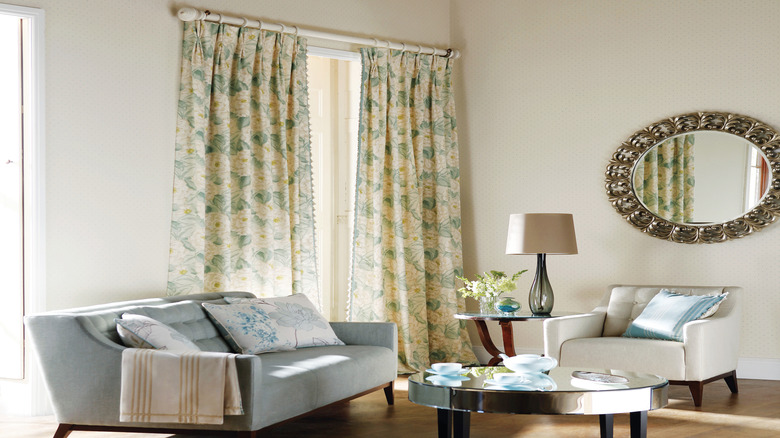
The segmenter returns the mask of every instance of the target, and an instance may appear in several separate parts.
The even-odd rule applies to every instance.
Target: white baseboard
[[[738,360],[737,373],[737,377],[739,378],[765,380],[780,380],[780,359],[764,358],[741,358]]]
[[[741,358],[738,360],[737,375],[739,379],[776,380],[780,380],[780,359],[764,358]],[[473,350],[480,363],[487,363],[491,358],[483,346],[474,345]],[[536,349],[527,349],[516,349],[516,354],[542,354],[543,352]]]

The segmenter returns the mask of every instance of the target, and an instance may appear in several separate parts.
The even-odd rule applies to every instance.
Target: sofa
[[[360,396],[382,388],[389,404],[393,404],[393,382],[397,375],[397,329],[394,323],[332,322],[330,327],[345,345],[318,346],[254,355],[239,354],[235,359],[244,415],[225,415],[223,424],[217,425],[160,423],[128,423],[119,421],[120,387],[122,352],[125,348],[117,332],[115,319],[126,313],[145,315],[168,325],[187,337],[203,351],[230,352],[230,348],[203,309],[202,303],[225,304],[224,297],[255,298],[252,294],[241,292],[225,292],[139,300],[57,311],[29,316],[25,319],[59,426],[54,438],[63,438],[75,430],[96,430],[138,432],[183,433],[196,429],[240,437],[256,437],[259,430],[306,414],[321,407]]]
[[[543,325],[545,354],[558,359],[561,366],[575,366],[646,372],[664,377],[672,384],[685,385],[689,387],[695,406],[699,407],[702,403],[704,384],[724,379],[733,394],[738,392],[736,373],[740,337],[741,287],[707,286],[641,285],[611,285],[596,308],[591,313],[548,319]],[[632,322],[639,316],[649,303],[663,289],[683,295],[720,295],[727,292],[727,296],[711,316],[691,321],[682,325],[682,341],[638,338],[621,336]]]

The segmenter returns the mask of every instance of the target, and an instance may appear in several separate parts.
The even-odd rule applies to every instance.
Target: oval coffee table
[[[532,388],[524,387],[499,386],[492,384],[493,373],[510,371],[503,367],[475,367],[464,369],[464,375],[457,380],[444,378],[428,372],[417,373],[409,377],[408,399],[414,403],[438,409],[438,437],[443,438],[468,438],[471,412],[490,413],[561,415],[599,415],[601,438],[611,438],[613,429],[613,414],[630,413],[631,438],[647,437],[647,412],[664,407],[668,402],[668,381],[661,377],[649,374],[626,371],[598,369],[558,367],[551,370],[545,378]],[[622,377],[627,381],[621,383],[604,383],[571,377],[576,370]]]

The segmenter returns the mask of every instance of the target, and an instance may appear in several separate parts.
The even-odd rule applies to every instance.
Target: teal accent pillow
[[[650,301],[642,312],[629,326],[623,335],[624,337],[658,339],[666,340],[683,341],[682,330],[684,324],[700,318],[712,307],[720,303],[728,294],[723,294],[715,296],[701,295],[684,295],[671,292],[669,290],[663,289]]]

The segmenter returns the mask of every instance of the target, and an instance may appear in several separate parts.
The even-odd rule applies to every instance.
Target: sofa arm
[[[397,328],[395,323],[389,322],[331,322],[330,324],[338,338],[348,345],[369,345],[385,347],[391,349],[396,355],[398,348]]]
[[[544,346],[545,355],[552,357],[560,361],[561,344],[570,339],[579,338],[599,337],[602,333],[606,313],[595,312],[585,314],[575,315],[546,319],[543,324]]]
[[[738,301],[728,314],[722,315],[716,314],[710,318],[692,321],[683,326],[683,341],[685,345],[686,375],[686,380],[698,381],[736,370],[738,360],[740,337],[740,304]]]

